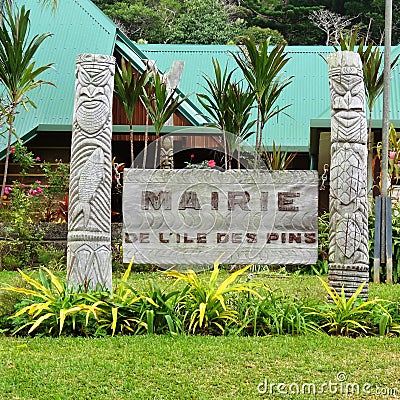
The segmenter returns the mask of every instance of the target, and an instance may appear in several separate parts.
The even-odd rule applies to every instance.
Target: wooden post
[[[374,256],[373,283],[380,283],[380,274],[381,252],[381,236],[380,232],[381,226],[381,206],[382,200],[381,196],[377,196],[375,200],[375,222],[374,226],[375,230],[374,243]]]

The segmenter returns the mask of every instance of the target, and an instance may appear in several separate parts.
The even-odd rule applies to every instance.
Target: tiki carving
[[[111,248],[111,186],[112,174],[111,151],[112,125],[112,101],[115,66],[115,58],[111,56],[87,54],[77,56],[76,67],[75,96],[71,153],[69,200],[68,242],[67,251],[67,277],[69,286],[93,289],[100,287],[111,289],[112,285]]]
[[[365,98],[365,93],[361,60],[358,54],[350,51],[335,52],[328,57],[329,73],[329,81],[331,97],[331,155],[330,218],[329,278],[331,287],[340,291],[343,285],[347,297],[351,296],[362,282],[366,282],[362,294],[365,298],[368,293],[369,265],[368,246],[368,214],[367,191],[367,132]]]
[[[174,162],[173,158],[174,150],[173,136],[169,136],[161,138],[160,164],[160,168],[165,169],[174,169]],[[168,89],[171,93],[177,87],[180,81],[184,65],[184,61],[174,61],[172,66],[169,72],[165,75],[165,79]],[[166,126],[174,126],[172,115],[165,123]]]

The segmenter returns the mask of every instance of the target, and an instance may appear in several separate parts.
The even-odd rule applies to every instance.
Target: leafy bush
[[[236,305],[239,315],[238,319],[240,322],[237,327],[231,327],[232,334],[241,334],[257,336],[270,335],[279,335],[283,334],[298,335],[313,332],[321,332],[317,326],[313,318],[309,315],[307,307],[311,305],[309,300],[288,296],[263,286],[259,291],[260,297],[241,295],[237,298]]]
[[[83,326],[87,326],[91,314],[95,315],[94,307],[87,304],[79,294],[70,292],[65,283],[62,283],[51,271],[44,267],[39,270],[39,280],[35,280],[20,270],[19,271],[22,277],[29,286],[28,288],[11,286],[2,287],[2,290],[21,294],[26,297],[15,306],[19,310],[10,317],[15,328],[13,334],[20,332],[30,334],[36,331],[36,333],[44,333],[52,335],[61,335],[63,330],[68,332],[75,331],[79,322],[80,334],[84,330]]]
[[[201,281],[196,273],[192,270],[182,273],[175,271],[167,271],[165,275],[177,278],[177,279],[186,283],[183,299],[185,311],[190,319],[188,328],[189,332],[194,333],[198,332],[206,334],[215,333],[224,333],[225,325],[229,322],[237,322],[237,312],[229,303],[229,295],[235,292],[244,292],[251,293],[258,296],[257,292],[253,289],[254,285],[248,282],[240,283],[235,283],[241,274],[242,274],[252,265],[249,265],[233,273],[220,284],[217,283],[219,271],[219,258],[214,264],[214,268],[209,281],[205,282]]]
[[[335,289],[330,287],[324,280],[318,277],[326,290],[331,302],[326,302],[322,305],[318,305],[310,309],[309,315],[315,315],[319,320],[319,327],[331,334],[347,336],[356,336],[365,335],[373,332],[374,324],[374,311],[377,309],[381,311],[383,315],[389,315],[382,305],[385,300],[377,299],[366,301],[362,300],[359,296],[364,286],[364,282],[359,286],[351,297],[347,300],[343,287],[340,294]],[[391,325],[390,317],[387,322],[384,330]]]

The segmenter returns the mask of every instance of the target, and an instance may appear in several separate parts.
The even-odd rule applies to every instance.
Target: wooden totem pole
[[[115,57],[103,55],[83,54],[77,57],[76,66],[75,100],[74,109],[70,172],[69,206],[67,258],[67,279],[69,287],[79,287],[86,289],[112,288],[111,245],[111,186],[112,174],[111,151],[112,125],[112,106],[115,63]]]
[[[368,242],[367,166],[367,132],[365,94],[362,65],[360,57],[356,52],[343,51],[330,54],[327,60],[329,67],[329,81],[331,97],[331,153],[330,218],[329,285],[340,292],[343,286],[346,297],[350,297],[361,284],[365,283],[361,293],[361,297],[367,297],[368,293],[369,267]]]

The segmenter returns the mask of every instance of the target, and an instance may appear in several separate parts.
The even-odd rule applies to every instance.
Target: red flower
[[[10,154],[14,154],[16,149],[15,150],[15,146],[11,146],[10,149]]]
[[[191,155],[190,155],[191,160],[192,159],[196,156],[192,153]]]
[[[210,168],[214,168],[216,166],[216,162],[214,160],[210,160],[209,162],[208,160],[208,165]]]

